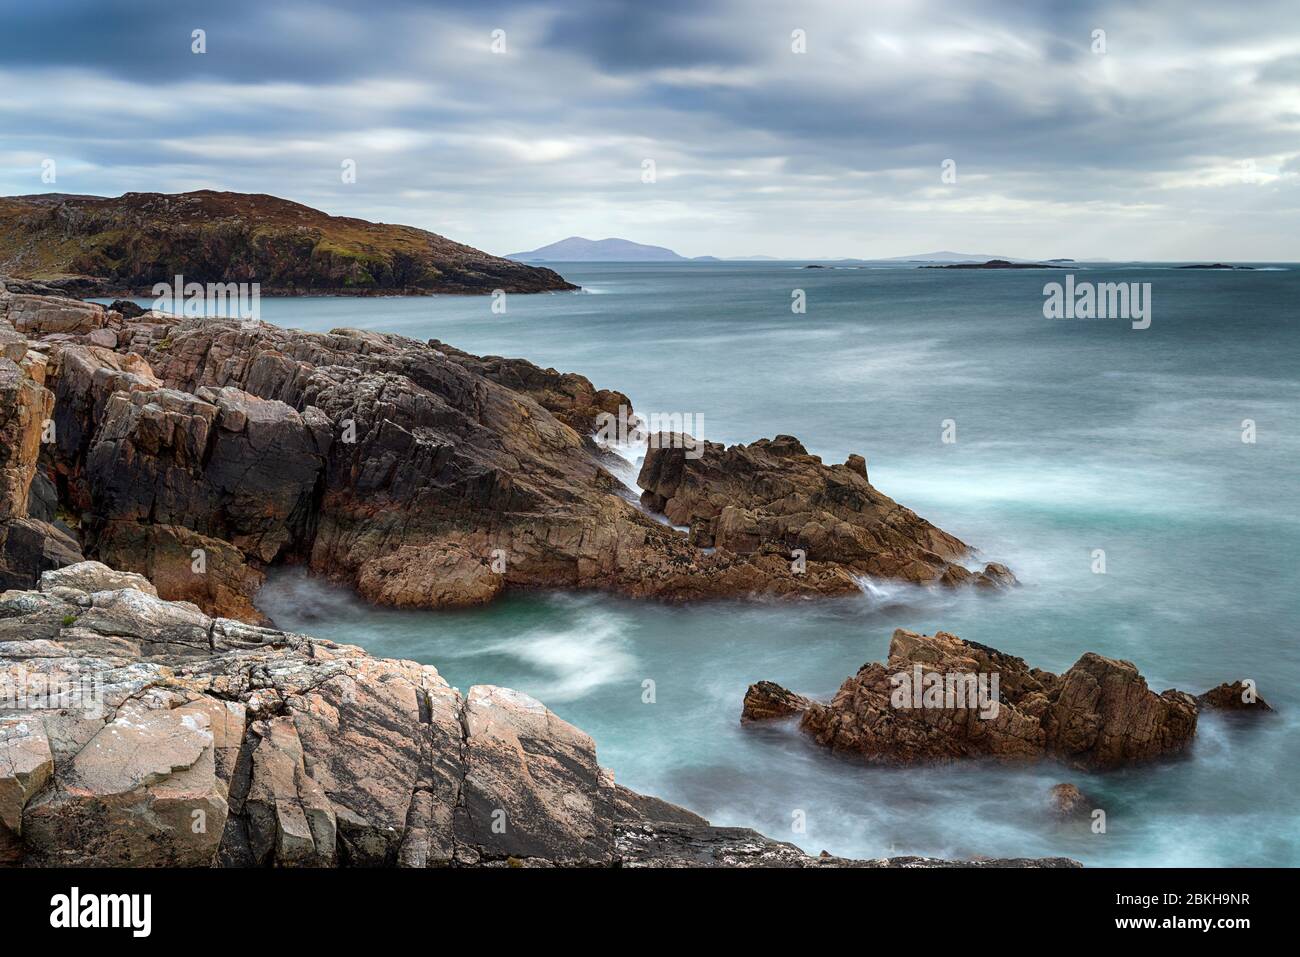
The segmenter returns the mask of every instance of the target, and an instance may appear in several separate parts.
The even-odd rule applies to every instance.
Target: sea
[[[954,270],[895,264],[690,263],[556,263],[581,292],[491,297],[261,299],[261,319],[314,332],[345,326],[441,340],[472,353],[523,357],[628,394],[639,414],[687,415],[707,440],[734,444],[789,433],[829,464],[864,454],[874,486],[977,548],[978,560],[1005,562],[1022,583],[1009,591],[931,589],[863,579],[861,594],[847,599],[664,605],[590,593],[515,593],[476,611],[424,612],[376,608],[298,569],[275,570],[257,601],[279,626],[434,665],[457,688],[494,683],[527,692],[588,733],[620,783],[683,805],[720,825],[750,827],[808,850],[853,858],[918,855],[952,858],[1065,856],[1099,866],[1300,865],[1300,265],[1256,263],[1253,270],[1191,270],[1160,263],[1070,263],[1053,270]],[[871,767],[821,751],[791,725],[742,726],[738,719],[747,685],[763,679],[824,699],[864,663],[885,658],[893,629],[953,632],[1059,673],[1089,651],[1134,662],[1152,688],[1201,692],[1222,682],[1250,678],[1277,713],[1258,718],[1203,713],[1193,747],[1178,760],[1092,774],[1051,762],[1010,767],[981,760],[910,769]],[[1149,283],[1149,327],[1120,319],[1045,319],[1045,286],[1070,274],[1079,283]],[[1049,790],[1068,781],[1086,794],[1088,815],[1062,822],[1051,813]],[[629,450],[628,481],[635,482],[636,450]]]

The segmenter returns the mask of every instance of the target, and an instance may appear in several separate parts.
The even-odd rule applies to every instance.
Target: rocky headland
[[[599,589],[639,598],[674,600],[856,594],[864,575],[946,586],[1010,584],[1015,579],[1003,565],[967,568],[969,547],[873,488],[861,455],[829,466],[788,435],[731,448],[658,435],[644,458],[640,499],[614,475],[616,460],[593,441],[598,416],[632,408],[625,395],[523,360],[473,356],[443,344],[350,329],[308,333],[237,320],[186,318],[35,293],[12,281],[0,295],[0,427],[6,435],[3,469],[6,502],[0,516],[0,587],[33,588],[40,573],[87,557],[147,577],[165,599],[192,601],[207,613],[264,624],[252,601],[269,566],[296,562],[386,605],[433,608],[479,604],[517,588]]]
[[[1224,684],[1198,697],[1173,689],[1155,694],[1132,663],[1087,652],[1063,675],[1028,666],[1023,659],[941,631],[932,636],[899,629],[892,635],[887,663],[869,662],[844,682],[829,703],[816,702],[766,680],[750,686],[742,706],[742,723],[797,718],[799,728],[823,748],[874,764],[902,765],[979,758],[1024,761],[1052,758],[1065,764],[1092,770],[1107,770],[1178,755],[1192,743],[1201,708],[1261,713],[1273,710],[1244,682]]]
[[[65,292],[85,296],[150,295],[154,283],[171,283],[178,273],[189,283],[259,283],[262,295],[343,295],[519,292],[526,293],[577,289],[554,271],[500,258],[418,228],[334,216],[275,196],[202,190],[182,194],[128,193],[115,198],[52,194],[0,198],[0,274],[52,283]]]

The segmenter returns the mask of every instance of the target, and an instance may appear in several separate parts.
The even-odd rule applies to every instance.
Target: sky
[[[666,245],[687,256],[893,257],[942,249],[1007,256],[1179,260],[1300,260],[1300,11],[1295,0],[1144,2],[837,2],[552,0],[445,4],[410,0],[202,0],[0,0],[0,194],[166,192],[203,188],[272,193],[337,214],[422,227],[501,255],[575,235]],[[206,52],[193,52],[201,29]]]

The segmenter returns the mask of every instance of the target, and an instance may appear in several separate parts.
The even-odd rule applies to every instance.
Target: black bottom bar
[[[0,870],[0,899],[8,945],[48,937],[111,938],[128,946],[200,942],[222,937],[257,944],[320,942],[336,944],[350,935],[381,933],[393,945],[404,935],[446,947],[457,937],[489,946],[570,935],[574,946],[594,944],[593,933],[649,936],[689,927],[693,941],[717,933],[731,939],[778,924],[819,944],[829,935],[866,935],[873,945],[892,939],[919,941],[932,932],[941,947],[1039,931],[1067,932],[1070,940],[1100,936],[1183,941],[1194,935],[1229,944],[1256,930],[1281,931],[1294,871],[1270,869],[897,870],[502,870],[365,871]],[[98,895],[148,895],[148,936],[135,936],[145,928],[144,899],[115,898],[105,903]],[[118,927],[70,926],[116,917]],[[78,916],[72,919],[74,886]]]

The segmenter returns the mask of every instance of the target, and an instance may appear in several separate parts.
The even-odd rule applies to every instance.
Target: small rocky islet
[[[892,635],[886,663],[869,662],[844,681],[829,703],[816,702],[766,680],[750,686],[742,704],[741,723],[797,718],[799,730],[830,751],[872,764],[907,765],[985,758],[1019,762],[1052,759],[1065,766],[1092,771],[1106,771],[1176,756],[1192,745],[1200,712],[1209,709],[1261,715],[1273,710],[1245,681],[1227,682],[1198,696],[1174,689],[1154,693],[1133,663],[1087,652],[1062,675],[1029,666],[1023,659],[942,631],[930,636],[898,628]],[[923,696],[919,686],[933,676],[934,703],[916,707],[910,699]],[[949,676],[967,683],[948,699],[938,698],[957,682],[939,682]],[[969,680],[984,678],[983,701]],[[989,677],[996,676],[997,684],[989,688]]]

